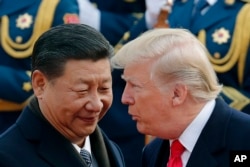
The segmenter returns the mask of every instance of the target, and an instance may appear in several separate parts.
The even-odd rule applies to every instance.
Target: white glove
[[[152,29],[156,22],[157,22],[158,16],[162,7],[167,3],[167,0],[146,0],[146,10],[145,15],[147,27],[148,29]]]
[[[99,9],[98,9],[94,6],[93,6],[89,0],[77,0],[78,2],[79,9],[79,13],[80,23],[88,25],[94,28],[99,31],[100,29],[100,13]]]

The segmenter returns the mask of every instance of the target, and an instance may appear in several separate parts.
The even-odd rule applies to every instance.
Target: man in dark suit
[[[138,131],[144,134],[158,137],[150,143],[144,148],[143,153],[142,165],[145,167],[173,167],[176,162],[179,166],[200,167],[229,167],[230,161],[230,154],[236,151],[250,151],[250,116],[247,114],[234,109],[228,106],[219,95],[223,87],[218,82],[216,74],[207,56],[207,51],[203,44],[193,35],[188,30],[180,29],[163,28],[149,31],[132,41],[124,45],[111,60],[112,64],[114,68],[123,68],[124,72],[122,78],[127,82],[122,97],[122,103],[129,105],[129,113],[136,122]],[[175,156],[174,150],[177,146],[181,152]]]
[[[103,117],[111,105],[113,97],[112,94],[112,83],[110,59],[113,53],[112,47],[100,32],[86,25],[76,24],[64,24],[50,29],[41,36],[35,43],[32,56],[32,72],[31,76],[34,95],[27,107],[23,111],[15,124],[12,126],[0,136],[0,167],[36,166],[56,166],[60,167],[85,166],[90,162],[93,167],[99,166],[112,167],[125,167],[122,153],[117,145],[111,141],[97,125],[98,121]],[[80,156],[87,151],[90,155],[87,160]]]

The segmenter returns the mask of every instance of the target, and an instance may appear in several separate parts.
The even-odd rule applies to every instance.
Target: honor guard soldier
[[[184,28],[189,30],[208,48],[208,56],[218,76],[219,82],[223,84],[223,89],[221,95],[230,106],[243,112],[250,114],[250,66],[247,64],[250,64],[250,1],[248,0],[204,0],[202,3],[202,0],[175,0],[170,13],[166,19],[171,28]],[[139,24],[134,27],[134,31],[131,31],[129,35],[123,37],[120,43],[117,47],[121,47],[125,43],[131,40],[147,29],[144,24]]]
[[[51,27],[61,24],[68,23],[79,23],[79,19],[78,15],[79,11],[77,2],[73,0],[25,0],[21,1],[17,0],[0,0],[0,60],[0,72],[1,70],[0,79],[0,133],[6,130],[10,125],[14,123],[16,119],[19,115],[23,107],[26,105],[33,93],[30,81],[30,58],[35,40],[44,32]]]
[[[88,25],[93,27],[101,32],[109,41],[112,45],[116,45],[126,31],[127,32],[135,24],[141,19],[146,9],[145,0],[109,0],[105,1],[101,0],[78,0],[80,12],[80,22]]]

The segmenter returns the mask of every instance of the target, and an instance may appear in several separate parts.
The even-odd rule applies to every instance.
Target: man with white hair
[[[188,31],[184,29],[155,29],[147,32],[135,39],[124,45],[111,60],[114,68],[120,68],[125,69],[122,78],[127,82],[122,97],[122,102],[129,107],[129,113],[137,124],[138,131],[144,134],[158,137],[147,145],[143,151],[142,165],[145,167],[163,166],[172,167],[177,164],[180,166],[203,167],[212,167],[219,166],[228,167],[230,163],[230,154],[234,151],[250,151],[250,116],[244,113],[229,107],[227,103],[222,100],[219,95],[222,87],[219,83],[215,72],[207,56],[207,51],[203,44],[193,35]],[[173,151],[177,146],[180,151],[175,157]]]

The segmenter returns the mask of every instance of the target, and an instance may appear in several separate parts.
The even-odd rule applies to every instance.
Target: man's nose
[[[90,111],[97,112],[101,111],[103,107],[103,103],[101,99],[101,96],[97,94],[93,94],[89,96],[89,99],[87,104],[86,105],[86,109]]]
[[[134,98],[133,100],[132,96],[130,92],[130,89],[127,85],[124,89],[122,96],[121,102],[126,105],[130,105],[134,103]]]

